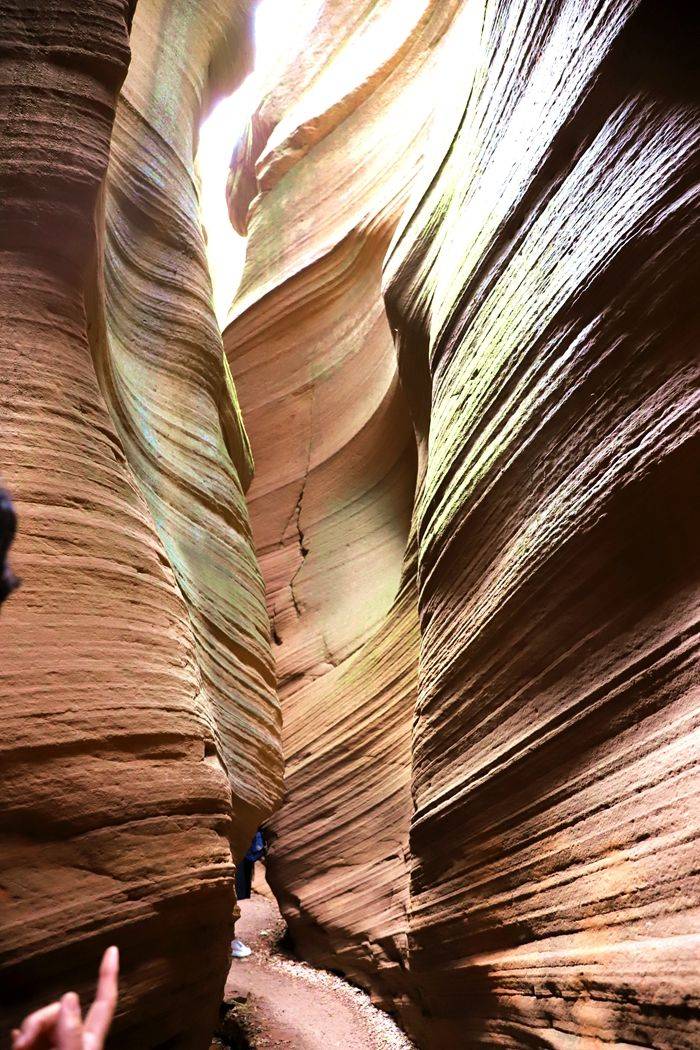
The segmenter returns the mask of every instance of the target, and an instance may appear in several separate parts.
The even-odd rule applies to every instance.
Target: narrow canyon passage
[[[368,996],[339,977],[313,968],[292,958],[282,939],[286,929],[271,891],[265,881],[262,865],[258,864],[252,898],[241,902],[241,915],[236,928],[237,935],[253,950],[253,956],[242,960],[233,960],[225,988],[221,1021],[211,1049],[232,1047],[238,1050],[248,1046],[252,1050],[355,1050],[411,1050],[412,1044],[391,1019],[372,1005]]]
[[[419,1048],[423,1050],[694,1050],[700,1040],[700,641],[700,367],[700,66],[700,6],[688,0],[123,0],[0,0],[0,485],[11,494],[20,526],[9,559],[22,584],[3,605],[0,623],[0,1036],[70,988],[88,1003],[103,950],[120,948],[120,989],[108,1050],[209,1050],[225,1003],[248,1018],[253,1046]],[[265,868],[297,961],[264,934],[279,922],[268,895],[246,900],[235,933],[254,942],[252,959],[232,963],[236,868],[261,825],[269,841]]]

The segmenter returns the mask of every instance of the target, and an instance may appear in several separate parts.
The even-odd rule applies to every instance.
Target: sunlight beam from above
[[[293,55],[298,43],[316,20],[324,0],[261,0],[255,15],[254,38],[255,55],[254,69],[235,92],[218,103],[201,127],[195,163],[200,185],[200,210],[207,241],[207,255],[212,282],[214,307],[219,326],[223,329],[230,306],[242,275],[246,248],[246,239],[236,234],[230,223],[226,198],[226,184],[232,152],[253,113],[262,99],[271,73],[279,74],[279,67],[285,64],[285,56]]]

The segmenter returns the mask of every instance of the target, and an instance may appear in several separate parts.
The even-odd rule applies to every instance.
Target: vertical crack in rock
[[[309,549],[305,542],[305,536],[301,526],[301,515],[304,496],[310,473],[313,441],[314,409],[316,393],[315,389],[312,385],[309,413],[308,433],[309,433],[305,468],[298,497],[291,515],[282,533],[281,545],[283,544],[288,529],[293,521],[299,553],[299,563],[289,581],[289,590],[291,599],[297,618],[302,618],[303,608],[296,594],[294,586],[296,580],[303,568],[309,553]]]
[[[302,609],[296,595],[294,588],[294,584],[304,565],[309,553],[309,551],[304,542],[304,533],[301,527],[300,521],[303,499],[309,472],[307,468],[293,516],[298,540],[300,558],[300,562],[296,570],[290,580],[289,586],[293,604],[298,617],[302,616]]]

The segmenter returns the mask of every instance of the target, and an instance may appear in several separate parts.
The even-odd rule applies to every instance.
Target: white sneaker
[[[234,939],[231,944],[231,952],[232,958],[247,958],[252,954],[252,950],[239,939]]]

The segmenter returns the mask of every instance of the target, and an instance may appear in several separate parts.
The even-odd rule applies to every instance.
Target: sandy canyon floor
[[[262,876],[263,866],[259,865],[252,899],[241,902],[241,917],[236,926],[236,934],[253,949],[253,955],[246,960],[233,960],[225,990],[224,1011],[229,1011],[211,1048],[250,1046],[255,1050],[374,1050],[411,1050],[413,1045],[388,1015],[374,1007],[366,994],[333,974],[318,970],[292,958],[280,944],[285,928],[276,903]]]

